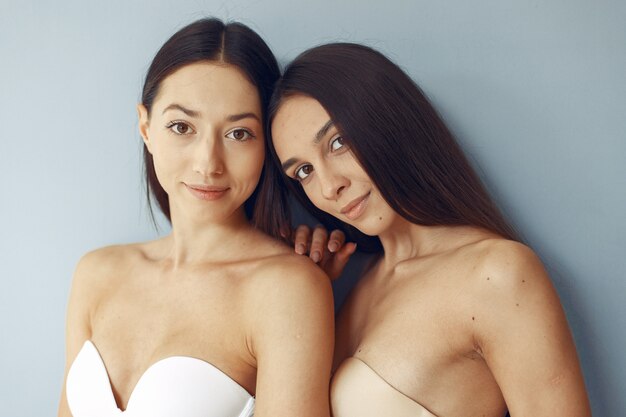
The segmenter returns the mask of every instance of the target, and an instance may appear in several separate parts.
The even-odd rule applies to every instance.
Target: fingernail
[[[320,261],[321,257],[320,253],[318,251],[314,251],[311,255],[312,260],[316,263]]]
[[[296,247],[296,253],[303,255],[305,252],[305,248],[304,244],[298,244]]]
[[[338,248],[338,243],[334,241],[333,241],[329,243],[328,248],[330,252],[335,252]]]

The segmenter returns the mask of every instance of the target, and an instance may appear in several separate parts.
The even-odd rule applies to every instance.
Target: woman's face
[[[183,211],[186,216],[199,216],[222,222],[241,210],[243,204],[257,186],[262,169],[265,155],[260,98],[257,89],[236,67],[208,62],[200,62],[184,66],[168,76],[162,81],[149,116],[143,104],[138,106],[140,131],[148,150],[153,157],[156,174],[161,185],[168,195],[172,214]]]
[[[284,99],[272,123],[272,133],[273,143],[283,169],[288,176],[300,182],[307,196],[316,207],[370,235],[378,235],[384,232],[398,216],[383,198],[377,188],[355,158],[326,111],[318,101],[306,96],[297,95]]]

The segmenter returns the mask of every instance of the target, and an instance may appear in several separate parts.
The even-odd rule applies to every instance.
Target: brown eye
[[[344,147],[345,145],[344,141],[342,137],[338,136],[331,141],[330,146],[332,152],[336,151]]]
[[[238,141],[245,141],[251,138],[254,138],[254,134],[253,136],[252,133],[245,129],[234,129],[225,136],[229,138]]]
[[[313,171],[313,166],[308,164],[299,167],[296,169],[295,174],[296,179],[300,181],[305,180]]]
[[[173,132],[178,135],[186,135],[194,133],[193,129],[186,123],[182,122],[172,122],[166,127],[168,128]]]
[[[181,123],[179,123],[175,125],[175,127],[176,133],[183,134],[184,134],[188,133],[189,129],[189,126]]]

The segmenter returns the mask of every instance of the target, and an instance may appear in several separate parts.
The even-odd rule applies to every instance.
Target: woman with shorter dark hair
[[[264,176],[266,107],[279,71],[274,55],[259,36],[244,25],[205,18],[178,31],[162,46],[149,68],[138,109],[148,187],[172,227],[170,235],[153,241],[98,249],[82,257],[76,270],[68,307],[66,345],[66,378],[59,408],[59,416],[90,417],[118,416],[123,412],[139,417],[260,417],[329,417],[328,390],[333,344],[332,295],[327,277],[311,262],[291,252],[290,248],[264,233],[279,234],[268,222],[259,223],[256,193],[271,193],[273,188],[257,191],[259,180]]]
[[[331,406],[334,417],[378,416],[501,417],[509,411],[512,416],[590,416],[590,410],[575,347],[557,295],[538,257],[521,242],[494,204],[447,127],[422,92],[407,75],[383,55],[362,45],[340,43],[321,46],[305,51],[289,65],[274,92],[270,106],[272,141],[269,146],[277,164],[269,173],[276,177],[281,170],[289,179],[290,188],[304,205],[329,228],[340,227],[363,248],[379,254],[348,298],[337,318],[334,375],[331,384]],[[314,237],[311,257],[320,260],[320,239]],[[300,236],[295,245],[305,243]],[[275,221],[288,222],[283,216]]]

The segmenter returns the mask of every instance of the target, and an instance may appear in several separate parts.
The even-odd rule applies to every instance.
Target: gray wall
[[[240,20],[258,30],[284,63],[308,46],[335,40],[361,41],[383,50],[415,78],[434,101],[485,178],[495,197],[546,263],[566,309],[580,355],[595,416],[626,416],[626,398],[620,390],[626,383],[626,303],[625,259],[626,237],[626,3],[607,0],[584,2],[579,0],[527,1],[315,1],[121,1],[93,2],[75,1],[43,2],[2,0],[0,7],[0,216],[4,222],[0,231],[0,332],[0,395],[3,416],[42,416],[55,414],[62,379],[64,315],[72,269],[83,252],[102,245],[154,238],[156,234],[148,219],[140,177],[140,146],[134,106],[139,97],[141,81],[154,52],[175,30],[197,18],[209,15]]]

